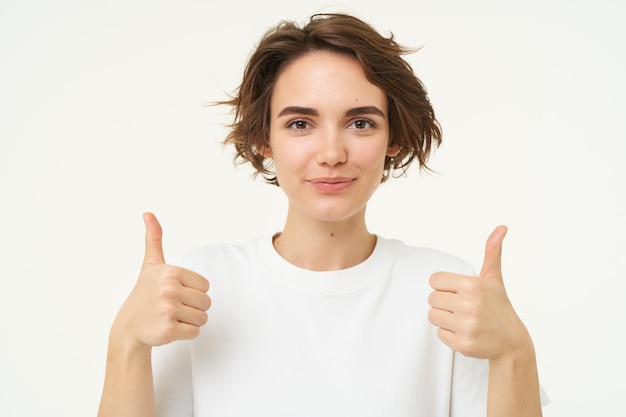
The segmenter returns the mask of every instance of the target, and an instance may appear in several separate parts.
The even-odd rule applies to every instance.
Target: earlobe
[[[394,157],[398,155],[401,149],[401,146],[397,145],[392,145],[387,148],[386,156],[394,158],[392,157]]]
[[[265,158],[271,158],[272,156],[272,152],[270,147],[268,146],[270,145],[264,145],[258,148],[257,149],[257,153]]]

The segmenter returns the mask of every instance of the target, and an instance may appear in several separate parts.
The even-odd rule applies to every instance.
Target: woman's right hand
[[[146,229],[144,259],[136,285],[120,309],[111,329],[110,337],[112,342],[116,342],[130,348],[159,346],[178,340],[187,340],[195,338],[199,335],[200,327],[207,322],[207,312],[212,302],[207,293],[210,285],[206,278],[190,270],[165,264],[162,243],[162,228],[153,213],[145,213],[143,217]]]

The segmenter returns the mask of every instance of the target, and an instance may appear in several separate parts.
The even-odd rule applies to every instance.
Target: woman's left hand
[[[507,231],[506,226],[498,226],[487,239],[483,267],[478,277],[469,276],[445,272],[437,272],[431,275],[430,284],[435,291],[430,294],[428,301],[431,308],[428,315],[429,322],[438,327],[438,336],[448,346],[466,356],[497,361],[524,348],[527,344],[532,342],[525,326],[516,313],[507,295],[502,278],[501,263],[502,243]]]

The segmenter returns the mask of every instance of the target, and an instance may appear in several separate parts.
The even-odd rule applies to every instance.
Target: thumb
[[[493,278],[502,280],[501,261],[503,240],[508,230],[506,226],[498,226],[491,234],[487,240],[485,247],[485,255],[481,271],[478,277],[485,278]]]
[[[148,212],[143,214],[143,218],[146,230],[145,239],[145,244],[144,265],[149,264],[164,264],[165,262],[162,245],[162,228],[155,215]]]

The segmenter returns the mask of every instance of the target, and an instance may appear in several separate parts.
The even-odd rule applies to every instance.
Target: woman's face
[[[290,63],[278,77],[271,100],[271,112],[269,148],[263,151],[264,156],[273,158],[277,180],[289,199],[290,214],[298,213],[320,221],[341,221],[363,213],[367,202],[381,182],[386,154],[393,157],[399,149],[388,147],[389,131],[386,93],[367,80],[358,62],[349,56],[328,52],[312,52]]]

